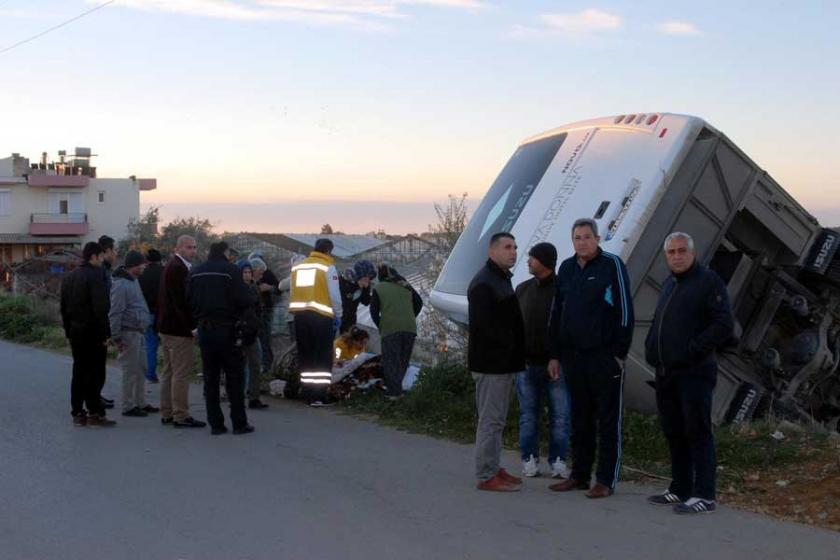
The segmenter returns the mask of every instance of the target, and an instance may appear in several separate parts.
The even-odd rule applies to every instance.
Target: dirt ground
[[[742,486],[737,488],[733,485],[720,488],[719,502],[735,507],[779,518],[840,531],[840,437],[833,440],[833,449],[805,451],[808,456],[798,465],[749,473],[744,477]]]

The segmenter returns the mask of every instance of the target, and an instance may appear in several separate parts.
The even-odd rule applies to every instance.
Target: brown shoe
[[[566,492],[574,490],[588,490],[589,486],[589,482],[581,481],[571,478],[559,482],[551,485],[550,484],[549,489],[556,492]]]
[[[73,425],[77,427],[85,427],[87,424],[87,414],[76,414],[72,416],[73,420]]]
[[[104,415],[91,414],[88,415],[87,424],[88,426],[99,427],[112,427],[116,425],[115,421],[109,419]]]
[[[500,474],[497,474],[490,479],[478,482],[477,486],[477,490],[501,492],[515,492],[520,490],[521,485],[513,484],[507,481],[500,476]]]
[[[511,484],[519,485],[522,484],[522,479],[518,477],[512,475],[503,468],[498,471],[497,476],[498,476],[505,481]]]
[[[589,491],[586,492],[586,497],[594,499],[601,498],[610,497],[613,493],[613,489],[599,482],[596,482]]]

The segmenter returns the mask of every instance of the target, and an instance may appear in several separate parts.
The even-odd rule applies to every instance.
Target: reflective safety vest
[[[329,255],[313,251],[308,258],[292,268],[289,312],[308,311],[314,311],[327,317],[333,318],[335,314],[332,306],[332,302],[329,291],[328,278],[328,272],[334,264],[334,259]]]

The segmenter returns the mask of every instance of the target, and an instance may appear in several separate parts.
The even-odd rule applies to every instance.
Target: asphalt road
[[[160,425],[157,416],[142,419],[115,417],[119,423],[114,429],[73,428],[69,414],[70,357],[0,342],[0,560],[187,559],[339,559],[625,559],[837,559],[840,555],[840,534],[723,508],[713,515],[683,518],[643,502],[651,489],[624,483],[610,499],[591,501],[579,493],[560,495],[547,491],[548,479],[529,479],[519,494],[480,493],[473,488],[471,447],[400,432],[341,414],[337,409],[312,409],[290,402],[269,399],[272,408],[249,414],[258,431],[250,435],[210,437],[209,430],[178,430]],[[191,389],[194,416],[204,417],[200,385]],[[106,395],[119,395],[119,372],[110,368]],[[513,473],[518,464],[515,453],[504,458]],[[149,386],[152,403],[156,403],[156,386]]]

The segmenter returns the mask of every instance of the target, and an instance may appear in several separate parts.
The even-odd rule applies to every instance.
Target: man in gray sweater
[[[158,412],[157,408],[146,404],[144,382],[146,367],[144,333],[150,323],[151,317],[138,280],[145,264],[145,259],[142,254],[136,251],[129,251],[126,255],[124,264],[114,272],[110,296],[110,306],[109,319],[113,342],[118,348],[118,362],[122,370],[122,415],[132,417],[145,417],[150,412]]]

